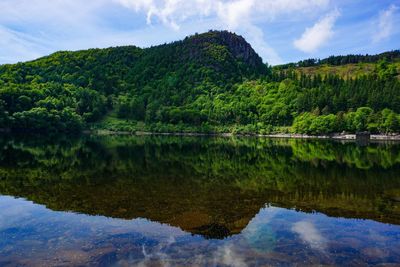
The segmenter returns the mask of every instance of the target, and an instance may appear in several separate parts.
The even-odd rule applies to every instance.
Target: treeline
[[[325,113],[335,113],[366,106],[376,110],[381,110],[387,108],[394,110],[396,112],[400,112],[400,83],[398,77],[398,70],[386,62],[381,62],[375,65],[375,70],[370,74],[348,79],[335,75],[328,74],[323,76],[321,75],[315,75],[297,74],[294,70],[285,72],[279,71],[275,72],[272,76],[272,81],[293,81],[294,85],[300,90],[298,96],[298,101],[297,105],[299,108],[298,112],[302,112],[311,111],[318,108]]]
[[[50,82],[48,83],[20,85],[12,84],[3,85],[0,91],[0,128],[8,128],[20,131],[65,132],[80,132],[87,122],[93,122],[101,118],[107,109],[108,105],[107,98],[98,92],[87,88],[77,87],[71,84],[63,85],[56,83]]]
[[[366,107],[362,107],[354,111],[344,112],[340,112],[336,114],[330,114],[326,115],[320,114],[318,109],[313,112],[306,112],[301,114],[295,118],[292,129],[294,133],[310,134],[311,135],[328,134],[342,131],[353,132],[368,131],[372,133],[393,133],[400,132],[400,115],[387,108],[379,112],[375,112],[370,108]]]
[[[143,121],[148,125],[154,124],[169,125],[179,125],[179,127],[162,127],[147,129],[153,131],[181,131],[190,126],[197,126],[196,131],[206,132],[210,131],[246,133],[270,133],[276,131],[283,127],[291,127],[291,131],[299,133],[316,134],[322,134],[345,131],[353,133],[359,131],[370,131],[374,133],[390,133],[399,132],[400,92],[400,82],[392,76],[366,76],[351,80],[346,80],[337,76],[315,77],[301,75],[285,78],[281,81],[257,80],[234,84],[230,90],[220,91],[218,87],[211,87],[204,91],[210,93],[200,95],[196,100],[185,106],[177,106],[173,107],[161,106],[154,113],[150,113],[143,104],[139,96],[120,96],[115,106],[117,116],[122,119]],[[128,127],[121,130],[134,130]]]
[[[150,122],[158,120],[162,109],[176,111],[176,107],[184,107],[205,92],[210,86],[218,87],[218,91],[225,90],[245,78],[257,78],[267,73],[268,68],[263,64],[261,59],[243,38],[228,32],[209,31],[210,32],[189,37],[184,40],[145,49],[134,47],[122,47],[71,52],[60,52],[31,62],[0,66],[0,112],[0,128],[10,128],[16,130],[57,131],[77,131],[88,123],[96,121],[115,108],[120,116]],[[187,122],[198,121],[196,117]]]
[[[103,127],[114,130],[185,131],[249,133],[265,133],[291,131],[317,134],[334,132],[367,130],[386,133],[400,131],[396,125],[400,111],[400,86],[398,70],[383,59],[376,63],[373,72],[354,78],[346,78],[335,75],[311,75],[299,74],[296,69],[282,70],[268,67],[243,38],[232,33],[211,31],[189,37],[185,40],[146,49],[134,47],[123,47],[72,52],[59,52],[47,57],[31,62],[0,66],[0,127],[20,131],[63,132],[78,132],[87,127]],[[359,127],[357,122],[351,122],[353,114],[365,109],[369,109],[365,124]],[[317,121],[311,125],[308,121]]]
[[[376,63],[382,60],[389,62],[393,62],[400,61],[400,50],[393,50],[395,51],[390,51],[375,55],[367,55],[353,54],[342,56],[331,56],[327,58],[323,59],[312,58],[300,61],[296,63],[291,63],[282,65],[275,67],[278,69],[285,69],[297,67],[310,67],[322,65],[326,64],[328,65],[337,66],[349,64],[366,63]]]

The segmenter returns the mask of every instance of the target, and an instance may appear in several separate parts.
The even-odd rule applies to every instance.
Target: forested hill
[[[274,66],[275,72],[295,70],[297,74],[314,75],[319,75],[323,76],[328,75],[337,75],[345,79],[356,78],[365,75],[375,74],[379,66],[386,65],[385,67],[390,70],[394,75],[396,72],[400,80],[400,50],[391,51],[382,53],[375,55],[356,55],[352,54],[344,56],[333,56],[323,59],[319,59],[313,58],[300,61],[296,63],[290,63],[282,65]]]
[[[108,94],[129,90],[135,87],[149,85],[154,86],[161,82],[179,86],[185,83],[197,84],[206,80],[218,83],[235,82],[240,81],[242,77],[257,77],[261,74],[265,74],[266,68],[261,59],[246,41],[240,36],[227,32],[211,31],[203,34],[198,34],[188,37],[184,40],[144,49],[132,46],[110,48],[106,49],[95,49],[73,52],[58,52],[46,57],[34,61],[12,65],[5,65],[0,68],[0,77],[3,83],[27,84],[53,82],[84,87]],[[181,77],[188,77],[188,81],[183,81]]]
[[[196,34],[180,41],[144,49],[132,46],[69,52],[60,52],[29,62],[0,66],[0,128],[18,131],[62,132],[77,132],[85,128],[98,128],[123,131],[155,131],[168,132],[185,131],[251,133],[263,133],[289,131],[314,134],[349,131],[369,130],[373,132],[399,132],[400,90],[395,52],[389,52],[390,58],[378,56],[378,62],[358,63],[358,67],[367,64],[368,70],[358,69],[357,75],[348,75],[324,70],[325,65],[317,65],[318,71],[306,72],[307,67],[272,68],[265,64],[243,37],[226,31],[210,31],[202,34]],[[346,64],[339,67],[352,65]]]
[[[390,51],[375,55],[371,55],[351,54],[343,56],[331,56],[327,58],[323,59],[312,58],[310,59],[302,60],[296,63],[291,63],[277,66],[278,68],[285,69],[292,67],[309,67],[318,66],[326,64],[329,65],[338,66],[350,64],[365,63],[377,63],[382,60],[384,60],[387,62],[400,62],[400,50],[393,50],[395,51]]]

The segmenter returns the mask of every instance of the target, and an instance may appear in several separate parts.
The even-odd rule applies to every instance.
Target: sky
[[[274,65],[297,61],[308,58],[323,58],[333,55],[358,54],[375,54],[390,50],[400,49],[400,0],[211,0],[0,0],[0,64],[13,63],[30,60],[61,50],[76,50],[126,45],[135,45],[143,48],[179,40],[186,36],[211,30],[228,30],[244,36],[266,63]]]

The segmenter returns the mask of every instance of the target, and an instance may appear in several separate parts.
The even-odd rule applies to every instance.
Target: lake
[[[247,266],[336,265],[340,266],[379,265],[400,265],[400,143],[375,143],[360,145],[354,142],[342,142],[323,140],[308,140],[253,138],[129,136],[86,136],[77,138],[65,137],[4,137],[0,138],[0,266],[130,266],[134,265],[155,266]]]

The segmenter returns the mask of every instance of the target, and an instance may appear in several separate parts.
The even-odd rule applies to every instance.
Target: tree
[[[302,114],[295,118],[292,128],[293,132],[296,133],[300,133],[307,134],[311,133],[310,128],[310,127],[313,122],[313,121],[317,116],[311,113],[306,112]]]
[[[385,109],[382,111],[382,115],[380,127],[379,127],[383,132],[388,133],[399,132],[400,130],[400,125],[399,116],[391,110],[389,109]]]
[[[309,127],[308,132],[311,134],[317,135],[322,134],[327,134],[332,133],[336,131],[336,116],[332,114],[328,115],[325,115],[319,116],[313,119],[311,124]]]
[[[367,107],[359,107],[355,113],[353,120],[353,124],[356,130],[359,131],[366,131],[367,129],[368,124],[370,115],[374,112],[373,111],[371,108]]]
[[[9,120],[8,113],[6,110],[5,106],[5,102],[4,101],[0,99],[0,128],[5,128],[9,126],[8,124]]]
[[[77,110],[76,108],[78,114],[82,115],[82,116],[86,122],[91,122],[95,121],[101,117],[105,113],[107,100],[104,96],[97,92],[93,90],[84,88],[79,88],[76,93],[77,101]]]

